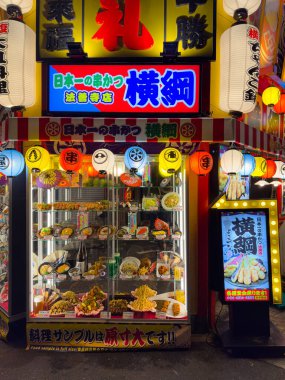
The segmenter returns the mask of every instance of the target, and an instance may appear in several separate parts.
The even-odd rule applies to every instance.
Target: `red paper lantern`
[[[262,177],[267,179],[271,178],[275,175],[277,168],[275,161],[274,161],[270,159],[266,160],[267,165],[265,173]]]
[[[191,170],[195,173],[199,175],[205,175],[209,173],[212,169],[213,165],[213,159],[210,153],[209,153],[205,151],[196,151],[195,153],[190,156],[190,164]]]
[[[62,150],[59,157],[59,163],[62,168],[68,172],[74,172],[79,171],[82,165],[83,157],[81,153],[77,149],[73,148],[67,148],[63,150]]]
[[[275,104],[273,108],[274,112],[278,114],[284,114],[285,112],[285,93],[281,94],[280,98],[278,102],[278,103]]]

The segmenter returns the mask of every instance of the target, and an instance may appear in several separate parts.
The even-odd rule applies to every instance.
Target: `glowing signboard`
[[[200,65],[171,65],[148,66],[120,65],[49,65],[49,81],[48,112],[106,113],[136,113],[140,112],[149,113],[198,113],[200,102]]]
[[[77,0],[37,1],[37,60],[51,60],[57,58],[67,58],[68,49],[67,42],[81,42],[84,51],[88,54],[88,58],[104,59],[133,58],[160,58],[164,42],[178,42],[178,50],[181,54],[179,59],[190,58],[215,59],[216,1],[212,0],[195,1],[190,0]]]

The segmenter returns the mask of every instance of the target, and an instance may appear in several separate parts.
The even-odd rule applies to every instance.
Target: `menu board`
[[[268,253],[267,220],[265,212],[256,210],[247,212],[238,211],[234,212],[221,212],[222,239],[222,243],[224,270],[224,279],[225,301],[269,301],[269,276]]]

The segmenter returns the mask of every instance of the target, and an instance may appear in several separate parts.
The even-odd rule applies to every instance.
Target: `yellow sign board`
[[[49,60],[68,57],[67,42],[80,42],[85,53],[91,58],[101,59],[140,58],[159,58],[163,50],[164,42],[177,42],[180,58],[197,58],[210,60],[215,58],[215,42],[216,0],[208,0],[201,2],[195,2],[188,0],[125,0],[121,1],[115,0],[111,1],[101,0],[78,0],[60,7],[54,2],[50,2],[46,5],[43,1],[37,1],[37,31],[38,37],[37,56],[38,60]]]
[[[189,348],[191,344],[191,330],[189,325],[153,324],[119,324],[111,323],[107,324],[93,323],[27,323],[27,340],[29,349],[40,350],[65,351],[97,351],[120,350],[159,349]]]

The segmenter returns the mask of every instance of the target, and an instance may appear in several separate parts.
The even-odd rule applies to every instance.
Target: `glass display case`
[[[183,158],[180,170],[168,177],[162,177],[159,172],[157,155],[150,156],[139,183],[133,180],[136,176],[128,171],[125,166],[123,156],[116,155],[114,168],[112,174],[91,173],[93,169],[69,174],[58,170],[58,158],[53,156],[53,172],[61,178],[52,187],[43,185],[38,173],[31,173],[29,186],[30,196],[30,235],[29,319],[34,322],[39,321],[43,322],[63,320],[81,322],[131,321],[174,322],[178,321],[189,323],[189,303],[187,291],[187,197],[185,163]]]

